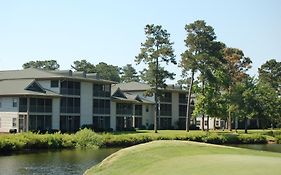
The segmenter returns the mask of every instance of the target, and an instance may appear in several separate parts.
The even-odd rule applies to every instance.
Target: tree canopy
[[[25,63],[22,65],[23,69],[31,68],[35,68],[47,70],[55,70],[59,69],[60,65],[58,64],[56,60],[48,60],[40,61],[42,60],[38,60],[36,61],[30,61],[26,63]]]
[[[138,82],[140,80],[138,74],[137,76],[137,71],[135,69],[132,65],[133,64],[127,64],[127,65],[122,67],[121,74],[121,82],[129,82],[133,81],[134,82]]]

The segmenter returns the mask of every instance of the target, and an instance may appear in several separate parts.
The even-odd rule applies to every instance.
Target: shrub
[[[90,129],[89,129],[86,128],[79,131],[75,134],[76,147],[83,148],[92,148],[101,147],[103,144],[103,140],[102,136],[95,133]]]
[[[240,134],[239,136],[238,134],[239,143],[246,144],[262,144],[267,143],[267,140],[265,136],[258,134]]]

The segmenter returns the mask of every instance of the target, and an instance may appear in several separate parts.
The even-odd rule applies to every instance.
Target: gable
[[[34,81],[26,87],[25,90],[28,90],[37,92],[46,93],[46,91],[35,81]]]

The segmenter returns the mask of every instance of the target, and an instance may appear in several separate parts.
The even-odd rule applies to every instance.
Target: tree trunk
[[[191,80],[188,93],[187,107],[186,116],[186,132],[189,132],[190,122],[190,109],[191,99],[192,89],[194,77],[194,71],[192,70]]]
[[[207,131],[209,131],[209,114],[207,117]]]
[[[159,63],[158,56],[156,59],[156,66],[155,79],[156,83],[155,81],[155,106],[154,121],[154,132],[157,133],[157,112],[158,114],[159,116],[160,114],[159,107],[159,103],[158,98],[159,100],[158,96],[159,98],[158,87],[158,77]],[[158,47],[157,45],[157,49],[158,51]]]
[[[232,127],[231,122],[232,121],[231,116],[231,112],[229,109],[228,114],[228,127],[229,131],[232,131]],[[231,88],[229,85],[228,91],[229,95],[231,92]],[[229,103],[229,107],[230,109],[230,105]]]
[[[203,112],[202,117],[202,130],[205,131],[204,125],[205,127],[205,123],[204,118],[205,120],[205,115]],[[205,95],[205,80],[203,80],[202,83],[202,93],[204,97]],[[205,107],[204,106],[205,106],[203,102],[203,109],[203,111]]]
[[[245,129],[245,133],[248,133],[248,121],[246,117],[244,119]]]

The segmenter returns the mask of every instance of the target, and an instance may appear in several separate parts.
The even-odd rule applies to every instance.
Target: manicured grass
[[[279,153],[265,152],[245,149],[214,145],[185,141],[154,141],[152,142],[138,145],[123,149],[111,155],[98,165],[88,170],[85,174],[89,175],[93,174],[98,175],[118,175],[122,174],[139,175],[139,174],[146,175],[169,175],[174,174],[181,175],[223,175],[227,174],[236,175],[252,175],[279,174],[281,171],[281,154]]]

